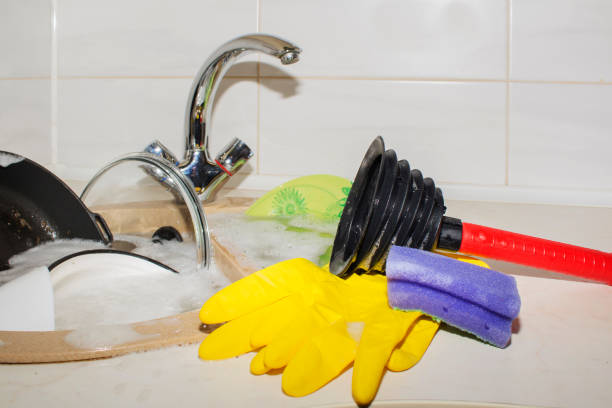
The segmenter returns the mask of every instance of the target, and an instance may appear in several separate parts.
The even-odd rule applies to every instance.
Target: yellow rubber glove
[[[292,396],[303,396],[315,391],[342,373],[354,360],[353,379],[353,397],[358,404],[367,404],[372,401],[378,389],[385,367],[397,371],[408,369],[420,359],[437,330],[438,324],[418,312],[403,312],[390,309],[387,303],[385,276],[354,275],[345,281],[304,259],[294,259],[268,267],[233,284],[214,295],[203,307],[200,313],[201,320],[208,324],[228,322],[209,335],[201,344],[199,354],[202,359],[223,359],[259,349],[251,364],[251,373],[258,374],[285,367],[282,380],[283,391]]]

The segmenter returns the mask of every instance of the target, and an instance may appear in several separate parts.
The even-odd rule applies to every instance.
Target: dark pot
[[[0,270],[8,269],[8,261],[10,257],[45,242],[60,239],[70,239],[74,238],[97,241],[109,244],[112,240],[112,234],[101,216],[90,211],[68,186],[45,168],[28,159],[12,153],[0,151]]]

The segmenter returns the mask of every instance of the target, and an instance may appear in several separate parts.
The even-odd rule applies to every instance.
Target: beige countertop
[[[502,350],[460,335],[452,330],[440,330],[421,362],[407,372],[385,374],[374,406],[412,406],[409,401],[467,401],[471,403],[497,403],[552,407],[612,407],[612,392],[610,388],[612,329],[612,287],[596,283],[582,282],[555,274],[515,265],[491,261],[492,267],[516,276],[522,307],[511,345]],[[281,375],[254,376],[248,373],[251,354],[223,361],[207,362],[197,359],[197,344],[127,355],[110,359],[56,364],[0,365],[0,406],[29,407],[38,405],[67,407],[88,406],[240,406],[351,406],[351,369],[322,389],[304,398],[291,398],[281,392]],[[606,208],[449,201],[447,214],[470,222],[606,251],[612,250],[612,208]],[[390,401],[403,401],[397,405],[384,404]]]

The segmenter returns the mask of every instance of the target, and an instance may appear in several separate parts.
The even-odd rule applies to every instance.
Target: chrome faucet
[[[252,34],[239,37],[227,42],[217,49],[206,61],[196,76],[190,92],[186,114],[186,150],[184,160],[179,162],[171,152],[157,140],[146,147],[145,151],[162,157],[174,163],[191,181],[201,200],[207,200],[226,178],[236,173],[254,153],[241,139],[233,138],[213,160],[208,151],[208,142],[214,99],[220,83],[225,74],[239,56],[255,51],[265,53],[276,57],[285,65],[299,61],[300,48],[286,41],[274,36],[262,34]]]

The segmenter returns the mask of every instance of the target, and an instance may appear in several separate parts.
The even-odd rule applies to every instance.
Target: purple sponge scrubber
[[[520,305],[520,299],[514,278],[492,270],[427,251],[405,247],[392,246],[386,262],[386,273],[388,281],[388,298],[391,307],[402,310],[419,310],[443,321],[450,325],[471,333],[483,340],[499,347],[505,347],[510,340],[512,320],[518,316]]]

